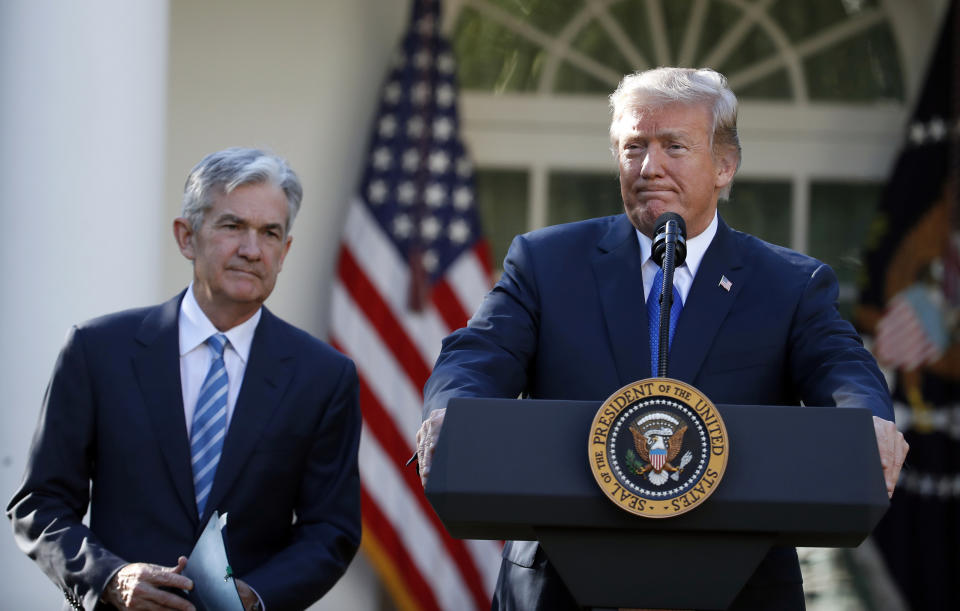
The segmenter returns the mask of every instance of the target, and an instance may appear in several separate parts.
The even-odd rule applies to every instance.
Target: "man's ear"
[[[289,251],[292,244],[293,236],[288,234],[285,239],[285,243],[281,254],[278,263],[278,272],[282,270],[283,263]]]
[[[173,228],[174,236],[180,251],[187,260],[194,260],[196,255],[194,245],[194,232],[191,224],[186,218],[178,217],[173,222]]]
[[[732,147],[725,147],[719,151],[719,153],[716,158],[716,167],[717,171],[715,189],[720,190],[729,185],[733,179],[736,172],[738,163],[737,153]]]

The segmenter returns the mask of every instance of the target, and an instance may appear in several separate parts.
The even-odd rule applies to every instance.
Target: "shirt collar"
[[[686,244],[687,252],[684,265],[689,269],[691,276],[695,276],[701,262],[706,251],[716,234],[718,226],[718,216],[715,211],[712,221],[704,231],[695,237],[686,240]],[[639,241],[641,253],[641,259],[644,263],[651,257],[652,243],[652,239],[635,229]]]
[[[185,294],[181,304],[179,316],[179,340],[181,357],[205,342],[211,336],[219,332],[202,310],[196,300],[192,282]],[[247,363],[255,331],[262,314],[262,308],[258,308],[254,315],[242,323],[224,332],[227,337],[232,348],[246,365]]]

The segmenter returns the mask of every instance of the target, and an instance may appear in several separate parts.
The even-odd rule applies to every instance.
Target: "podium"
[[[863,542],[889,506],[870,410],[855,408],[834,408],[718,405],[729,435],[730,453],[725,475],[710,498],[689,513],[666,519],[648,519],[623,511],[606,498],[592,476],[587,454],[589,428],[600,402],[458,398],[450,400],[425,493],[449,533],[456,538],[538,540],[575,599],[583,606],[694,609],[724,609],[730,604],[772,546],[853,547]]]

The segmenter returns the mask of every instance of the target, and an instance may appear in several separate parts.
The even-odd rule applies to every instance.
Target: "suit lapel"
[[[635,230],[626,215],[620,215],[598,245],[600,252],[592,261],[608,334],[621,386],[648,377],[650,373],[650,355],[648,326],[641,268],[642,264],[639,245]]]
[[[196,515],[196,505],[193,489],[190,455],[184,412],[179,362],[179,334],[178,329],[179,305],[184,293],[149,311],[137,333],[136,339],[140,346],[133,358],[134,371],[146,405],[148,416],[157,434],[161,451],[177,492],[189,515]]]
[[[677,324],[676,332],[671,349],[669,376],[690,383],[694,381],[707,354],[722,324],[740,291],[747,281],[751,272],[749,268],[745,267],[736,244],[735,233],[720,218],[717,232],[702,261]],[[732,284],[729,291],[720,286],[721,277],[726,277]]]
[[[293,373],[293,354],[284,343],[283,330],[277,318],[264,307],[261,319],[255,332],[241,388],[225,440],[222,454],[201,524],[219,504],[239,476],[252,451],[276,410]]]

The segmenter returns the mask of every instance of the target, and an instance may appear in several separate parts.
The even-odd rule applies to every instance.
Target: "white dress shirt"
[[[192,282],[182,300],[179,315],[179,342],[180,368],[183,402],[188,435],[191,431],[193,416],[200,391],[211,364],[212,354],[205,342],[210,336],[220,332],[203,312],[195,298]],[[229,427],[241,386],[255,331],[263,311],[259,308],[256,313],[244,322],[224,332],[229,341],[224,351],[224,362],[228,378],[227,408],[226,419]]]
[[[705,253],[716,234],[718,223],[718,217],[716,211],[713,219],[706,229],[698,236],[686,240],[686,256],[684,264],[674,269],[674,285],[678,290],[682,301],[685,305],[698,269]],[[642,271],[645,299],[649,302],[649,296],[659,265],[651,258],[652,250],[652,239],[636,230],[643,262]]]

